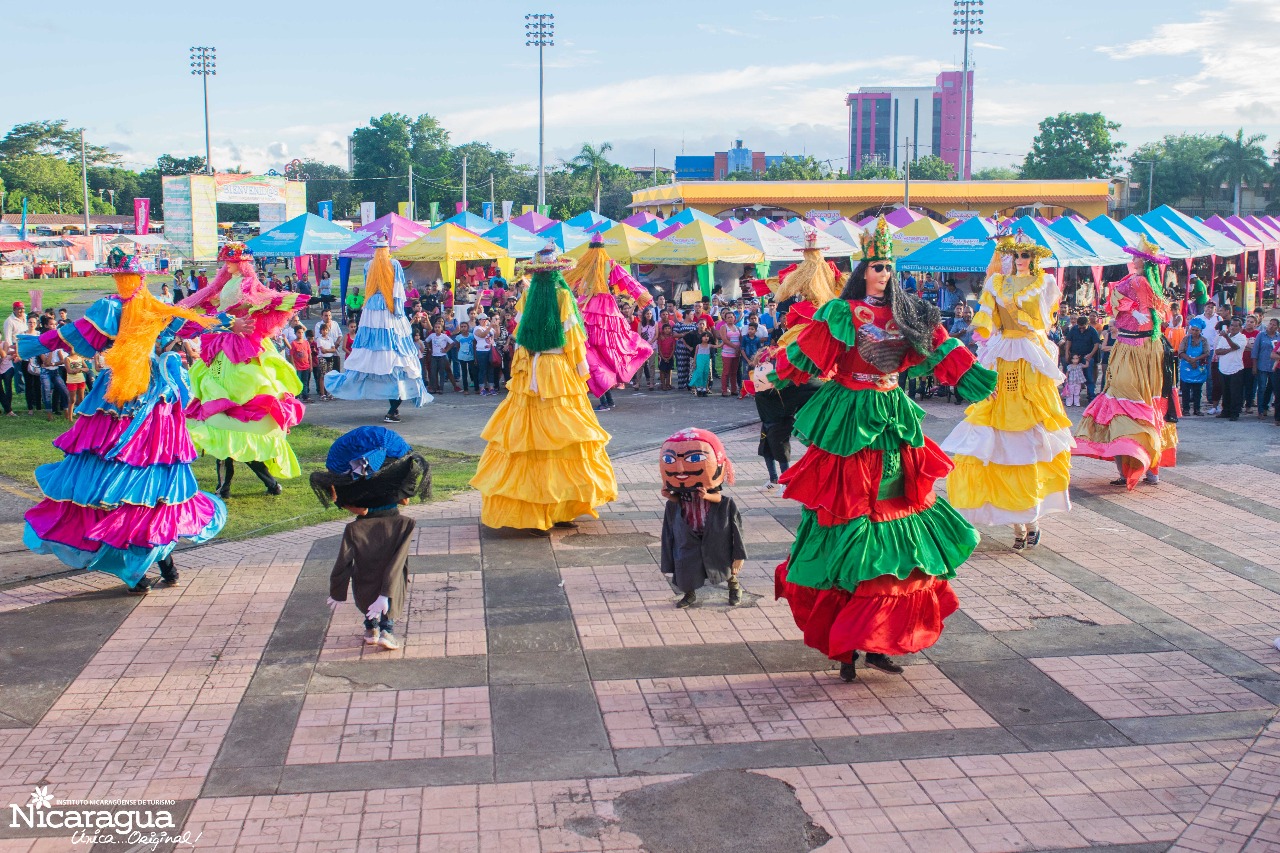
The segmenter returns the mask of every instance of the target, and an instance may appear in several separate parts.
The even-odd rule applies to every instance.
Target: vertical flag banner
[[[502,217],[504,221],[510,221],[513,207],[513,201],[505,200],[501,203],[502,207]]]
[[[440,218],[439,210],[440,204],[439,202],[429,202],[429,220],[433,223],[438,222]]]
[[[409,202],[398,202],[398,214],[403,217],[408,217]]]
[[[540,205],[537,209],[538,213],[544,216],[550,217],[551,210],[550,205]]]
[[[134,198],[134,216],[135,220],[134,227],[134,231],[135,235],[145,235],[149,233],[149,224],[150,198]]]
[[[493,221],[494,207],[493,202],[482,202],[482,218],[483,218],[491,222]]]
[[[375,220],[376,216],[375,210],[376,202],[361,202],[360,207],[361,226],[366,225]]]
[[[521,206],[521,215],[531,212],[535,210],[535,206],[526,204]]]
[[[21,217],[19,239],[25,241],[27,237],[28,217],[28,200],[25,196],[22,201]]]
[[[318,215],[322,218],[328,221],[333,221],[333,201],[329,200],[327,201],[319,201],[317,204]]]
[[[463,201],[459,201],[455,203],[455,213],[461,213],[466,210],[466,206]]]

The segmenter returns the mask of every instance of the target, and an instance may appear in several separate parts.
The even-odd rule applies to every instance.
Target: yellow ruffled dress
[[[978,362],[999,374],[995,394],[968,407],[965,418],[942,444],[943,449],[954,456],[955,468],[946,480],[950,504],[973,524],[994,525],[1031,523],[1050,513],[1069,511],[1070,456],[1074,441],[1058,387],[1065,378],[1058,366],[1058,349],[1046,334],[1061,297],[1055,277],[1041,272],[1026,276],[994,274],[986,280],[979,298],[980,308],[973,321],[974,335],[987,338],[979,347]]]
[[[471,483],[482,495],[481,521],[485,526],[543,530],[583,515],[598,517],[597,507],[617,499],[616,477],[605,448],[611,436],[602,429],[590,404],[585,379],[588,372],[585,345],[585,331],[571,291],[563,287],[556,289],[559,314],[565,330],[563,349],[532,353],[520,345],[515,348],[507,394],[480,434],[488,442]],[[524,296],[517,304],[517,314],[524,311]]]

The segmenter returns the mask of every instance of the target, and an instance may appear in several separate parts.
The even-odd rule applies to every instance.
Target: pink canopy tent
[[[900,207],[884,215],[888,224],[895,228],[901,229],[914,222],[926,217],[909,208]],[[878,218],[873,216],[856,223],[865,229],[869,223],[872,227]]]
[[[820,230],[825,231],[833,223],[829,219],[817,217],[807,217],[803,220],[808,224]]]
[[[730,218],[722,221],[716,228],[718,230],[729,234],[733,229],[742,224],[739,220]]]
[[[639,211],[621,221],[621,224],[629,225],[636,228],[654,221],[661,221],[656,215],[648,211]]]
[[[385,232],[392,252],[428,233],[430,229],[395,213],[389,213],[358,229],[353,233],[364,236],[361,240],[339,253],[339,257],[360,258],[371,258],[374,254],[374,244]]]
[[[677,232],[683,227],[685,223],[674,223],[665,227],[654,235],[657,239],[661,240]]]
[[[510,221],[514,224],[531,232],[536,233],[557,223],[558,221],[545,216],[535,211],[530,211],[513,218]]]

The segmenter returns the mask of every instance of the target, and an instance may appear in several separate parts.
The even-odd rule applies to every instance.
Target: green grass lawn
[[[290,442],[299,460],[303,476],[282,482],[285,491],[279,496],[267,496],[260,482],[246,466],[238,465],[234,479],[227,523],[218,539],[242,539],[285,531],[333,519],[351,518],[338,508],[323,509],[306,482],[310,472],[322,468],[330,445],[341,433],[328,427],[302,424],[290,432]],[[39,413],[29,416],[21,412],[17,418],[0,418],[0,433],[6,452],[0,455],[0,476],[11,478],[33,493],[37,492],[34,470],[38,465],[61,460],[64,456],[51,442],[69,427],[65,419],[48,421]],[[468,489],[468,481],[475,473],[478,457],[425,447],[414,447],[430,462],[436,501]],[[212,491],[216,485],[215,463],[211,457],[201,456],[192,466],[202,489]]]

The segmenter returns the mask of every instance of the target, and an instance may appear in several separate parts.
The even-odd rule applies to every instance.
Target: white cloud
[[[1004,46],[992,43],[980,41],[976,41],[972,44],[976,48],[1000,51],[1004,51],[1008,49]]]
[[[760,38],[757,34],[748,33],[744,31],[733,28],[699,23],[696,28],[700,31],[712,35],[721,35],[740,38]]]

